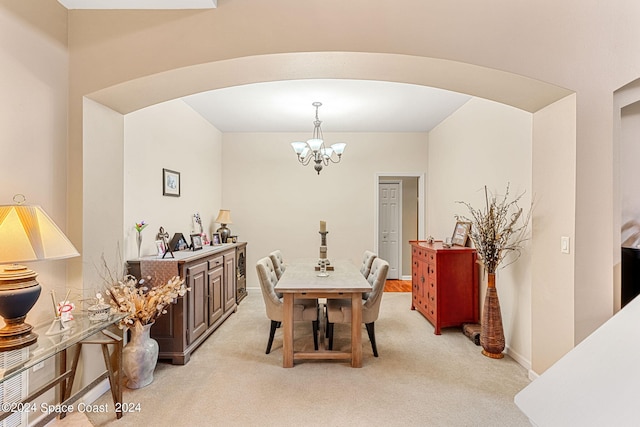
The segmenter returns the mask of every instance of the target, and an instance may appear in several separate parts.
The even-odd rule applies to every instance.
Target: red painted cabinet
[[[429,243],[422,241],[410,241],[412,248],[412,310],[417,310],[429,320],[435,328],[435,334],[439,335],[443,327],[459,326],[465,323],[479,323],[478,273],[477,254],[475,249],[455,246],[446,249],[440,241]]]

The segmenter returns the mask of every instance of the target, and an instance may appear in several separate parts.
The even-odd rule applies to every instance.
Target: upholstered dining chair
[[[271,349],[276,330],[280,325],[283,319],[283,304],[282,297],[277,295],[274,289],[278,281],[272,261],[269,257],[265,257],[257,261],[256,268],[265,304],[267,317],[271,320],[271,325],[269,338],[265,354],[269,354]],[[318,332],[319,328],[318,313],[318,304],[317,299],[296,299],[294,306],[294,321],[312,321],[312,326],[315,350],[318,350]]]
[[[269,254],[269,258],[270,258],[273,264],[278,281],[284,272],[286,267],[285,266],[282,253],[280,250],[275,250]]]
[[[375,335],[374,323],[378,319],[379,311],[389,266],[388,262],[376,257],[373,261],[370,272],[367,279],[372,287],[372,290],[363,302],[362,311],[362,320],[366,327],[371,344],[374,357],[378,357]],[[335,323],[351,323],[351,299],[329,299],[327,302],[327,315],[328,349],[332,351],[333,345],[333,332]]]
[[[360,270],[364,277],[368,278],[371,268],[373,261],[377,258],[377,254],[373,252],[366,250],[363,255],[363,258]],[[371,293],[367,292],[363,294],[363,299],[367,299]]]
[[[377,258],[377,254],[368,250],[365,250],[363,257],[361,266],[360,271],[363,275],[366,279],[367,278],[370,272],[372,264],[374,259]]]

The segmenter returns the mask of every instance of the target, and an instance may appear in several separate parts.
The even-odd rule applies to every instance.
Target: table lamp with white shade
[[[21,204],[18,200],[24,201],[24,196],[15,196],[16,205],[0,205],[0,265],[0,278],[0,316],[4,318],[5,325],[0,331],[0,351],[14,350],[31,345],[37,340],[37,335],[32,332],[32,326],[24,322],[29,311],[35,304],[41,292],[41,287],[36,280],[37,273],[23,265],[16,263],[44,260],[54,260],[79,256],[78,252],[70,241],[45,212],[38,206]]]
[[[227,243],[227,239],[231,236],[231,229],[227,228],[227,224],[231,224],[230,210],[220,209],[218,216],[214,222],[221,224],[220,228],[215,231],[220,234],[221,243]]]

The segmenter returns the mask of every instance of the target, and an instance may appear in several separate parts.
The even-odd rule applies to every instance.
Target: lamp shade
[[[232,222],[230,216],[230,210],[222,210],[222,208],[219,212],[218,216],[215,221],[216,223],[223,224],[232,224]]]
[[[20,205],[2,205],[0,209],[0,263],[10,263],[60,259],[78,256],[78,251],[64,234],[44,211],[40,206]]]

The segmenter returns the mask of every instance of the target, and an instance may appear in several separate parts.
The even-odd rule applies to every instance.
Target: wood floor
[[[411,292],[411,287],[412,285],[411,280],[387,280],[385,284],[384,292]]]

